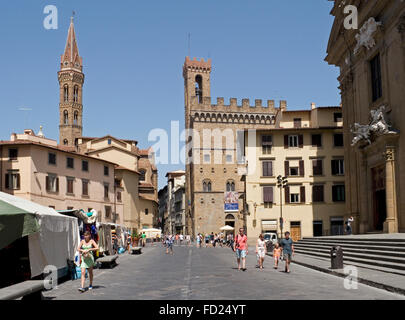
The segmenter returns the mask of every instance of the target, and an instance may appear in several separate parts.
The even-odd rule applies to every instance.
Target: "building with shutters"
[[[98,214],[98,221],[124,225],[123,204],[120,195],[122,190],[114,187],[115,164],[109,161],[96,158],[76,152],[74,147],[58,145],[56,140],[46,138],[41,134],[35,135],[34,131],[29,129],[22,134],[12,134],[9,141],[0,141],[0,172],[1,178],[0,191],[14,195],[57,210],[82,209],[87,212],[94,208]]]
[[[283,232],[290,231],[293,239],[297,240],[303,237],[343,234],[345,210],[344,148],[342,130],[343,125],[341,107],[317,107],[313,103],[310,110],[281,110],[277,113],[275,124],[268,129],[245,133],[245,155],[247,162],[245,178],[247,217],[247,231],[250,244],[254,244],[260,233],[275,232],[280,236],[280,220],[281,212],[280,203],[282,203]],[[280,191],[277,185],[277,179],[279,175],[287,177],[287,187]]]

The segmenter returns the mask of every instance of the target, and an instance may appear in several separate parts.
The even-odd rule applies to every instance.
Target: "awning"
[[[272,231],[277,230],[278,226],[277,220],[262,220],[262,230],[268,231]]]
[[[35,217],[35,213],[31,211],[31,212],[18,207],[12,204],[14,201],[7,201],[0,197],[0,249],[1,249],[12,243],[14,241],[25,236],[38,232],[40,229],[38,222]],[[4,194],[1,191],[0,194]]]

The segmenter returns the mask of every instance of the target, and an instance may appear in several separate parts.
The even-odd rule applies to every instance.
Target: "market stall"
[[[0,211],[1,218],[0,220],[1,248],[6,245],[17,239],[28,235],[29,259],[31,274],[31,278],[43,274],[45,266],[50,265],[54,266],[59,270],[65,269],[67,265],[67,260],[73,260],[75,252],[79,243],[79,233],[78,222],[76,218],[61,215],[51,208],[43,206],[31,201],[5,193],[0,192],[0,201],[2,209],[7,211],[7,204],[22,211],[18,214],[8,214]],[[32,220],[34,216],[36,223]]]

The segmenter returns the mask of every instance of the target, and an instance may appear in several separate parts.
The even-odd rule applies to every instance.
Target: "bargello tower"
[[[244,200],[245,194],[243,169],[247,168],[244,158],[244,142],[246,130],[255,129],[269,129],[275,127],[277,113],[286,109],[286,101],[281,99],[279,108],[275,108],[275,100],[268,100],[266,105],[262,105],[262,99],[255,99],[254,105],[250,105],[249,99],[242,99],[242,103],[238,105],[236,98],[230,98],[229,104],[225,104],[224,97],[218,97],[215,105],[211,101],[211,85],[210,81],[213,61],[186,57],[183,68],[185,103],[185,129],[190,130],[187,134],[186,167],[186,233],[194,236],[198,233],[217,233],[222,226],[227,225],[234,227],[236,231],[241,227],[246,227],[246,217],[247,207]]]
[[[60,86],[60,97],[59,110],[60,114],[59,135],[59,144],[71,147],[77,145],[77,139],[82,136],[82,113],[83,109],[82,102],[82,89],[84,81],[84,75],[82,71],[82,59],[79,54],[74,27],[73,18],[71,18],[64,54],[61,57],[60,71],[58,73],[58,79]]]

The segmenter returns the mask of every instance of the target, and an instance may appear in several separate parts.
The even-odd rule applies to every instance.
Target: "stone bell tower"
[[[82,71],[82,59],[79,54],[74,27],[73,18],[72,16],[69,28],[64,54],[61,57],[60,71],[58,73],[58,79],[60,86],[60,97],[59,110],[60,114],[59,133],[59,144],[67,146],[75,146],[77,143],[77,138],[82,137],[82,113],[83,109],[82,102],[82,89],[84,81],[84,75]]]

